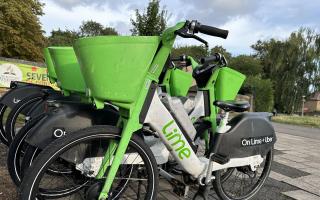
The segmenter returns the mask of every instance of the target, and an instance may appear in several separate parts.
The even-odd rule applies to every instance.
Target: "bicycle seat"
[[[250,106],[249,102],[245,101],[235,101],[231,100],[223,101],[216,100],[213,104],[218,107],[222,109],[227,112],[232,111],[238,112],[242,112],[247,111],[250,107]]]

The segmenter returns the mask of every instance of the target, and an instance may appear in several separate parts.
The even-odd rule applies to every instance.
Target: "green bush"
[[[274,102],[274,95],[273,97],[274,91],[272,85],[272,83],[270,79],[261,79],[260,77],[256,76],[248,76],[244,86],[248,92],[249,91],[253,96],[254,101],[253,103],[254,111],[259,112],[270,112],[273,110]]]

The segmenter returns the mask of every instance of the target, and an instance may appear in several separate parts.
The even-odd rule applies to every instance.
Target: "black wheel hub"
[[[252,169],[248,166],[243,166],[245,167],[238,167],[237,170],[247,175],[251,178],[255,178],[256,176],[256,172],[251,170]]]

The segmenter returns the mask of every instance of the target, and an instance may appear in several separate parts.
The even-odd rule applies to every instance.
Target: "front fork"
[[[110,169],[106,177],[106,180],[102,189],[99,196],[99,200],[104,200],[108,199],[109,193],[110,190],[115,177],[123,158],[128,146],[133,133],[137,130],[137,125],[141,125],[139,123],[137,124],[136,120],[132,119],[128,119],[130,120],[124,121],[124,125],[119,144],[118,144],[114,141],[111,142],[106,152],[101,166],[98,174],[96,178],[99,179],[103,178],[109,166],[110,162],[112,162]]]
[[[116,141],[111,141],[106,152],[97,176],[95,177],[98,179],[102,179],[105,175],[108,170],[105,183],[104,184],[99,196],[99,200],[104,200],[108,199],[109,193],[111,188],[117,172],[127,149],[131,138],[134,133],[138,130],[142,128],[142,126],[139,122],[139,116],[146,98],[150,85],[151,81],[148,79],[146,79],[145,86],[141,91],[137,101],[129,110],[129,115],[128,119],[121,117],[122,129],[121,138],[118,145]],[[120,125],[118,122],[118,128]],[[111,162],[111,167],[110,165]]]

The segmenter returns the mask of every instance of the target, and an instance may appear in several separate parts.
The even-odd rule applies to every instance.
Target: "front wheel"
[[[257,194],[265,182],[268,177],[270,172],[273,159],[273,147],[267,154],[263,156],[263,161],[260,165],[255,171],[252,171],[250,167],[248,166],[232,168],[234,170],[227,170],[231,172],[231,175],[230,173],[226,179],[225,177],[225,171],[221,170],[214,172],[215,179],[213,183],[214,188],[218,196],[223,200],[245,200],[250,199]]]
[[[62,138],[56,140],[40,153],[27,171],[20,188],[20,200],[51,199],[97,199],[101,191],[105,178],[99,179],[95,178],[103,157],[110,144],[118,144],[121,138],[120,130],[114,127],[108,126],[96,126],[72,133]],[[156,199],[158,187],[158,171],[156,161],[150,149],[139,136],[133,135],[131,138],[123,160],[118,171],[109,194],[110,199]],[[59,175],[50,173],[51,169],[71,169],[72,173]]]

